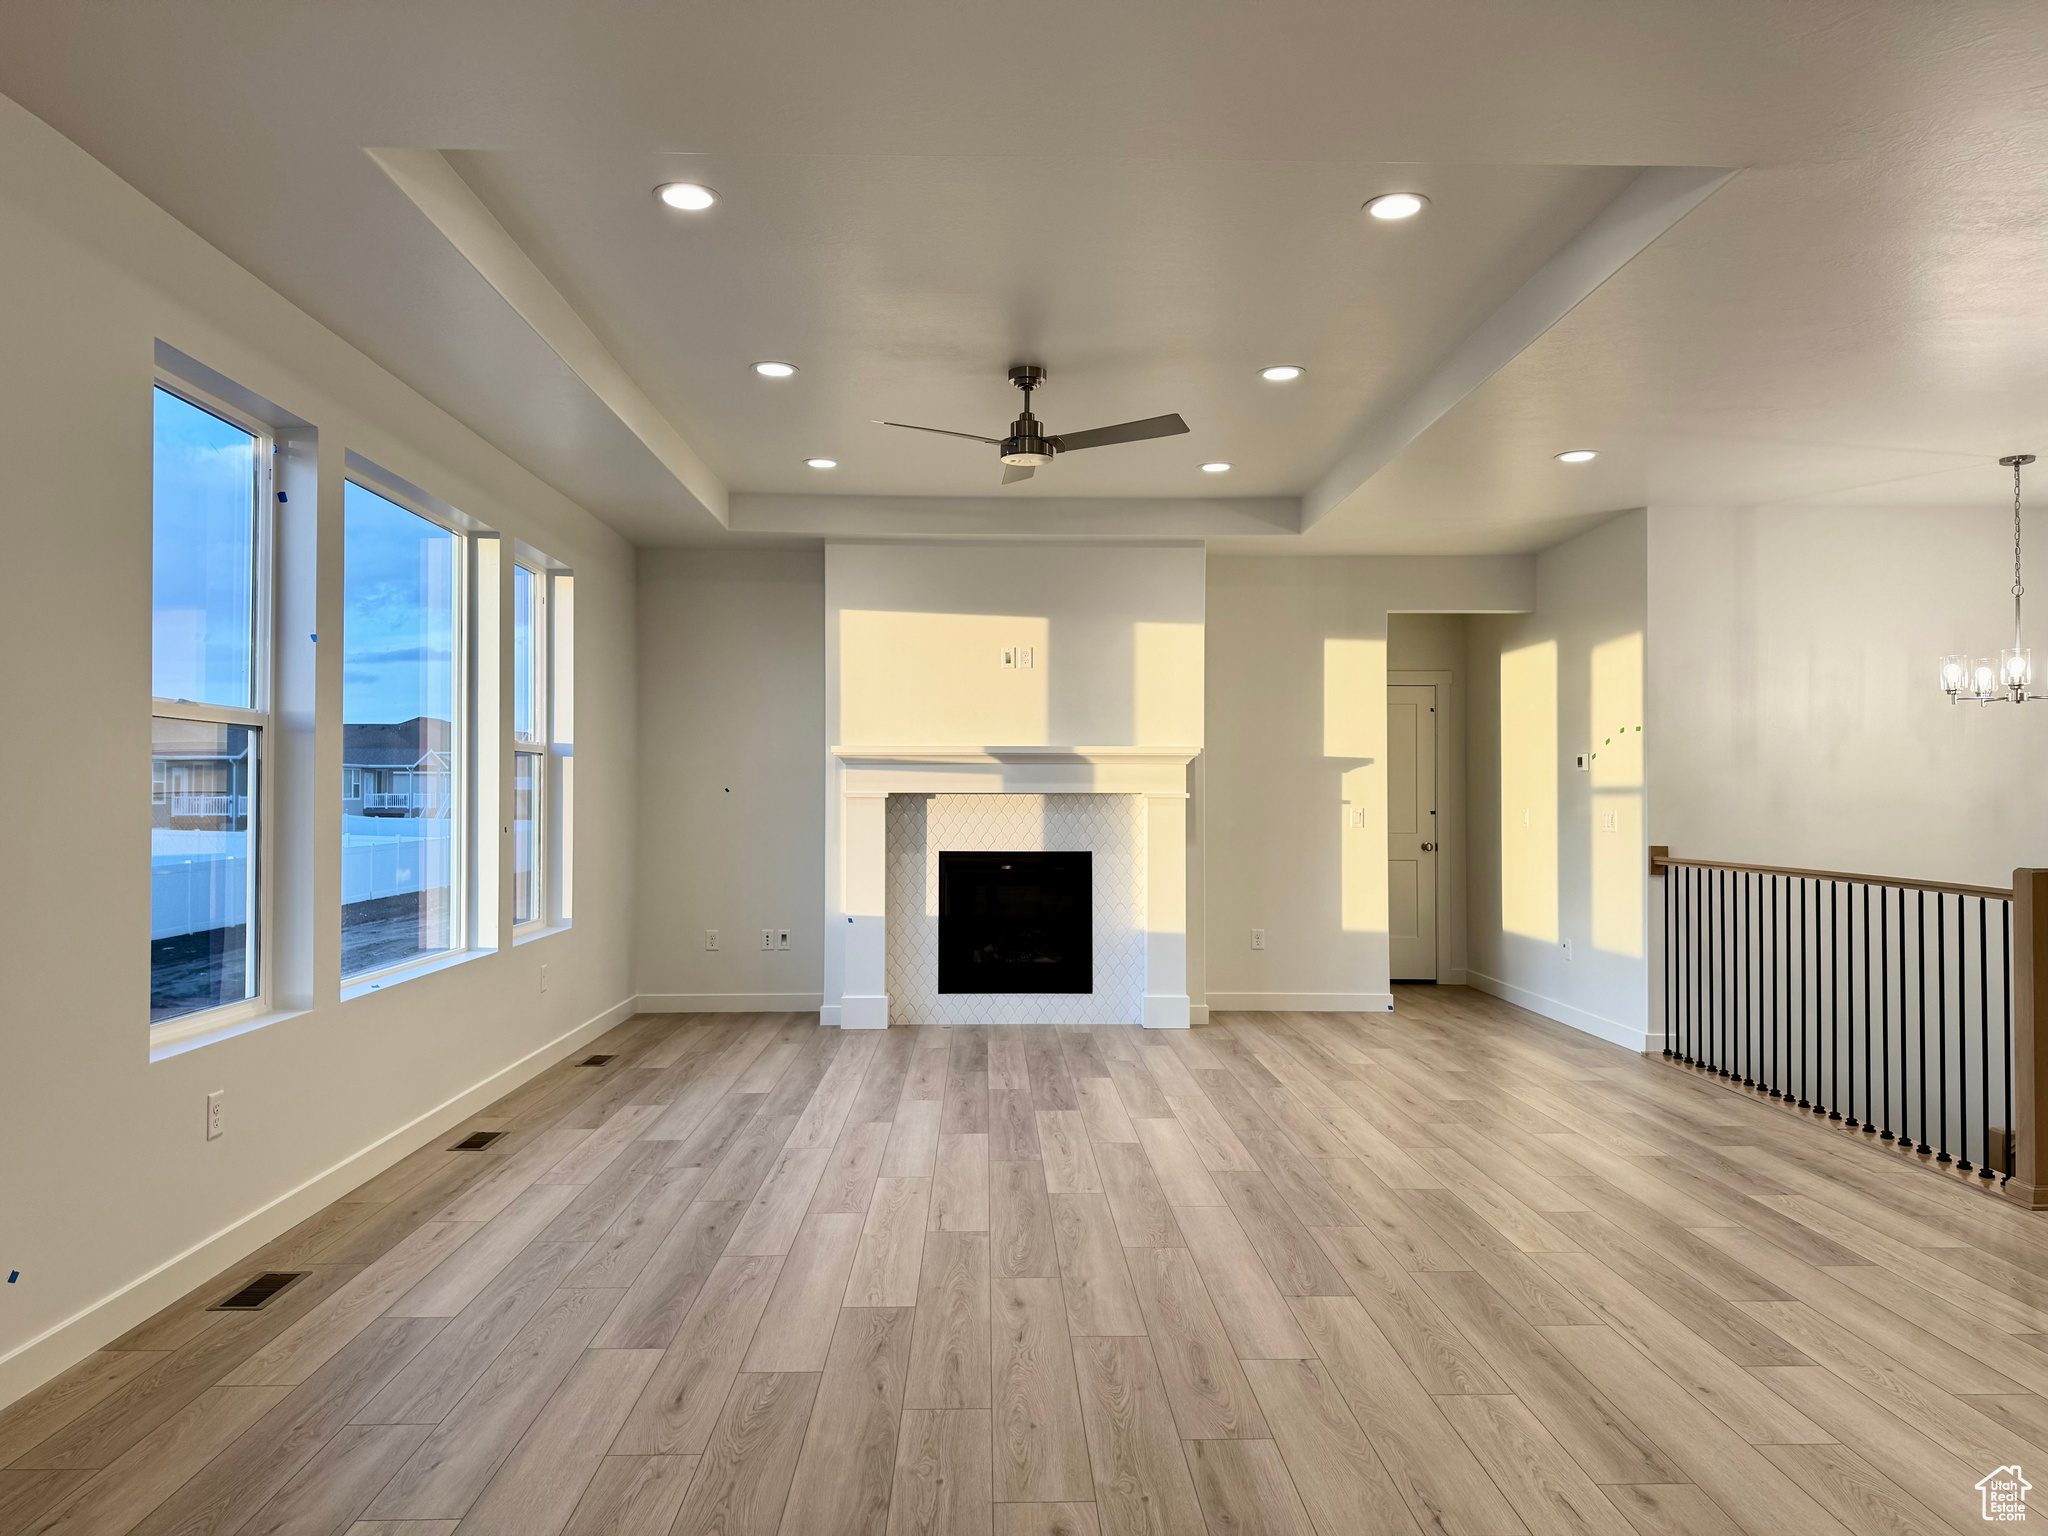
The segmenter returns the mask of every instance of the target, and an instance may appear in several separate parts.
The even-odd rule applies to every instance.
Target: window
[[[569,922],[573,768],[573,575],[529,551],[513,569],[513,755],[512,810],[514,928]]]
[[[546,780],[543,755],[546,744],[546,575],[516,563],[513,570],[513,790],[512,797],[513,919],[515,928],[544,920],[547,916],[544,848]]]
[[[269,706],[267,582],[271,441],[264,429],[215,403],[159,383],[154,395],[151,836],[151,1023],[260,998],[263,753]]]
[[[465,539],[446,527],[352,481],[345,485],[343,600],[343,797],[342,976],[358,978],[459,949],[464,941],[461,881],[464,851],[461,785]]]

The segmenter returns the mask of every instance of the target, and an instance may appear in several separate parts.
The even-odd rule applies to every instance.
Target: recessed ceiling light
[[[753,371],[761,376],[769,378],[788,378],[798,371],[795,365],[780,361],[761,361],[752,365]]]
[[[1200,467],[1202,472],[1210,474],[1220,474],[1230,471],[1233,466],[1229,462],[1216,461],[1202,464]]]
[[[685,211],[700,211],[710,208],[717,200],[717,194],[710,189],[699,184],[680,182],[661,185],[656,190],[657,197],[669,207]]]
[[[1580,449],[1561,452],[1554,456],[1558,461],[1569,464],[1576,464],[1588,462],[1598,457],[1595,450]]]
[[[1389,221],[1403,220],[1414,216],[1426,206],[1427,199],[1417,193],[1386,193],[1367,201],[1364,209],[1377,219]]]
[[[813,457],[805,460],[806,465],[815,470],[829,470],[838,467],[835,459],[821,457]]]
[[[1259,377],[1268,382],[1289,382],[1299,379],[1306,370],[1296,365],[1274,365],[1262,369]]]

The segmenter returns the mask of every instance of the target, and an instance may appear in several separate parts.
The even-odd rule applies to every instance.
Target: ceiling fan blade
[[[1031,478],[1035,471],[1035,466],[1005,466],[1001,484],[1007,485]]]
[[[1000,445],[1003,440],[979,435],[910,424],[876,420],[875,424],[889,425],[889,426],[953,436],[987,444]]]
[[[1176,413],[1053,437],[1049,440],[1062,452],[1150,439],[1187,433],[1189,429],[1181,416]]]

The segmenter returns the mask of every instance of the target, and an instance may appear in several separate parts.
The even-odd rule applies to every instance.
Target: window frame
[[[553,860],[549,855],[554,820],[553,787],[556,776],[551,770],[553,707],[553,573],[543,562],[515,551],[512,563],[514,608],[511,627],[515,646],[512,675],[516,689],[519,659],[516,653],[518,572],[524,571],[531,579],[534,605],[530,617],[531,681],[530,716],[533,731],[523,737],[517,729],[519,709],[516,697],[507,727],[511,742],[511,783],[508,787],[508,810],[516,806],[518,757],[529,756],[535,759],[535,781],[532,794],[533,825],[530,852],[534,901],[531,915],[512,924],[514,940],[548,929],[555,920]],[[515,857],[510,874],[516,883],[519,877]],[[514,890],[514,910],[516,915],[518,893]],[[517,822],[508,815],[508,826]]]
[[[476,797],[471,791],[472,755],[480,756],[472,663],[478,641],[475,633],[478,532],[433,509],[422,497],[406,493],[380,475],[374,476],[349,469],[343,476],[343,546],[346,550],[346,488],[351,485],[439,528],[457,541],[453,551],[454,585],[451,606],[452,641],[449,745],[454,759],[448,773],[451,831],[449,857],[449,947],[431,953],[414,955],[389,965],[352,973],[342,970],[339,977],[343,1002],[489,950],[476,942],[470,861],[476,838]],[[338,578],[344,658],[349,641],[346,622],[347,576],[345,552]],[[342,781],[334,787],[346,798],[346,764]],[[336,905],[337,920],[346,906]]]
[[[275,745],[272,704],[275,681],[275,600],[277,548],[276,507],[278,436],[274,427],[159,366],[152,376],[152,447],[154,451],[155,392],[159,390],[252,436],[255,443],[253,530],[251,561],[250,707],[219,705],[152,695],[150,720],[164,719],[249,728],[256,734],[249,778],[254,834],[251,839],[248,920],[256,932],[245,938],[245,963],[256,966],[256,987],[246,998],[147,1022],[155,1044],[190,1034],[207,1033],[273,1012],[275,816],[270,807],[271,760]],[[152,807],[158,791],[153,740],[151,756]],[[155,526],[153,471],[151,529],[153,555]],[[152,681],[154,685],[154,627],[152,623]]]

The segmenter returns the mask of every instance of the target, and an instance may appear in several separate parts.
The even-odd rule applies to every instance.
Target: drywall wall
[[[1458,558],[1274,557],[1212,557],[1208,585],[1208,732],[1202,772],[1207,1002],[1212,1009],[1384,1009],[1390,1005],[1386,927],[1386,689],[1390,613],[1513,612],[1535,602],[1535,559],[1528,556]],[[1254,928],[1264,930],[1265,949],[1250,948]]]
[[[53,1374],[627,1013],[635,769],[632,551],[614,534],[263,285],[16,105],[0,100],[0,318],[0,499],[17,578],[0,613],[10,739],[0,837],[0,935],[7,985],[0,1041],[0,1260],[20,1278],[0,1289],[0,1402]],[[345,455],[353,452],[574,568],[577,584],[575,926],[344,1002],[340,1000],[339,524]],[[151,1061],[149,994],[152,374],[162,342],[309,423],[287,472],[308,569],[290,572],[279,659],[305,795],[274,807],[300,857],[280,902],[295,936],[281,962],[304,980],[304,1011],[231,1038]],[[204,1138],[205,1096],[225,1091],[226,1135]]]
[[[822,551],[814,550],[647,550],[639,566],[641,773],[635,964],[642,1007],[652,1010],[764,1011],[819,1006],[824,845],[824,567]],[[789,951],[760,949],[762,928],[791,931]],[[720,949],[706,949],[705,929],[719,929]]]
[[[823,1021],[836,1025],[846,988],[840,774],[831,746],[958,747],[1042,746],[1200,749],[1204,735],[1204,550],[1199,544],[828,544],[825,553],[825,728],[820,755],[825,770]],[[1196,776],[1191,774],[1187,824],[1187,949],[1200,945],[1201,841]]]
[[[1648,1014],[1646,781],[1644,721],[1647,515],[1631,511],[1538,555],[1535,609],[1524,615],[1472,619],[1468,628],[1468,978],[1472,984],[1535,1011],[1635,1049],[1661,1049]]]
[[[1466,930],[1466,762],[1467,620],[1464,614],[1392,613],[1388,619],[1388,678],[1390,683],[1432,683],[1437,689],[1437,859],[1438,981],[1446,985],[1464,984],[1467,961]]]
[[[1951,705],[1936,687],[1941,658],[1952,651],[1991,656],[2010,641],[2011,524],[2009,472],[1987,461],[1983,503],[1964,508],[1654,508],[1650,514],[1650,770],[1657,789],[1649,839],[1681,855],[1991,885],[2007,885],[2013,868],[2048,862],[2048,814],[2036,789],[2048,767],[2048,704]],[[2037,515],[2030,512],[2028,576],[2041,597],[2034,603],[2037,679],[2048,673],[2048,563]]]

